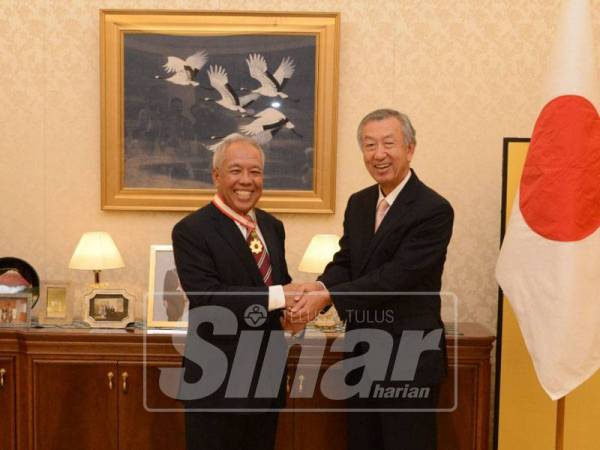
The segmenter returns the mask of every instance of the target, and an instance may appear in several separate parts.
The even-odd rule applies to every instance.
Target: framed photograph
[[[235,134],[255,137],[265,150],[265,191],[258,206],[270,211],[283,212],[334,213],[339,41],[339,13],[270,13],[104,10],[101,14],[101,56],[102,208],[108,210],[154,210],[191,211],[209,202],[214,193],[211,175],[212,154],[223,138]]]
[[[186,328],[189,303],[187,298],[181,287],[176,270],[173,254],[172,245],[152,245],[150,251],[149,288],[147,306],[147,328]]]
[[[40,323],[47,324],[67,324],[72,322],[72,303],[68,281],[44,281],[42,284],[41,300],[39,308],[38,319]]]
[[[83,318],[92,328],[125,328],[127,324],[134,321],[129,310],[133,304],[133,296],[123,289],[97,289],[85,295],[83,309]]]
[[[0,294],[0,327],[29,327],[31,322],[31,311],[32,293],[16,293],[14,294]]]

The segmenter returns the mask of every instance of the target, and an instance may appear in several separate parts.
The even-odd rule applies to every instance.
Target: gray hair
[[[225,152],[228,147],[235,143],[242,142],[247,143],[255,148],[259,151],[261,158],[262,163],[264,168],[265,158],[264,151],[257,141],[253,137],[244,136],[240,134],[235,133],[226,137],[218,146],[215,151],[213,155],[212,164],[213,169],[219,168],[222,164],[224,160],[225,156]]]
[[[416,145],[416,132],[408,116],[405,114],[393,109],[384,108],[375,110],[367,114],[360,122],[357,129],[357,139],[360,147],[362,147],[362,134],[364,126],[368,123],[374,121],[379,121],[394,117],[400,122],[404,138],[404,142],[406,146],[411,144]]]

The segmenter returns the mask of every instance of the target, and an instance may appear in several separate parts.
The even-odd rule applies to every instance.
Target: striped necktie
[[[376,213],[375,228],[375,232],[377,231],[387,212],[389,208],[389,204],[385,198],[380,201],[380,202],[377,207]]]
[[[272,275],[272,268],[269,255],[265,246],[256,230],[256,226],[251,217],[247,216],[246,219],[252,224],[246,228],[248,232],[246,240],[249,246],[251,252],[256,262],[265,285],[270,286],[273,284]]]

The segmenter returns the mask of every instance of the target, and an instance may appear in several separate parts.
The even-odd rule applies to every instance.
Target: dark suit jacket
[[[252,397],[260,369],[270,330],[281,330],[281,310],[269,312],[265,323],[257,327],[250,327],[245,320],[246,311],[253,305],[259,305],[268,311],[268,288],[263,281],[253,255],[234,221],[222,214],[214,205],[210,204],[180,220],[173,229],[172,238],[175,261],[181,284],[190,301],[190,318],[194,307],[213,305],[225,307],[237,317],[238,331],[235,335],[214,335],[212,325],[206,323],[193,330],[191,326],[187,333],[197,333],[204,340],[219,348],[227,357],[230,371],[237,347],[240,331],[253,330],[265,331],[250,393]],[[266,212],[256,209],[257,222],[266,244],[271,261],[273,284],[285,284],[291,281],[285,260],[284,229],[281,222]],[[266,408],[281,404],[282,399],[256,399],[250,398],[224,399],[229,373],[221,388],[214,394],[190,403],[189,406],[200,408],[247,408]],[[184,358],[185,380],[193,382],[201,378],[202,369],[190,359]],[[241,291],[252,295],[239,295]]]
[[[452,207],[445,199],[422,183],[413,171],[411,177],[390,208],[376,233],[374,233],[375,214],[379,187],[375,185],[353,194],[349,199],[345,213],[343,236],[340,241],[340,249],[319,278],[333,294],[332,299],[341,319],[346,321],[347,330],[363,328],[377,328],[391,333],[397,343],[404,330],[430,330],[444,328],[440,316],[440,296],[441,280],[447,247],[452,233],[453,217]],[[442,352],[424,352],[420,359],[415,382],[435,385],[446,373],[445,348],[442,338]],[[350,293],[402,292],[408,295],[349,295]],[[419,292],[434,293],[427,295],[410,294]]]

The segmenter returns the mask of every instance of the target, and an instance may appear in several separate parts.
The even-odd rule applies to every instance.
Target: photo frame
[[[43,324],[68,324],[72,323],[72,316],[73,306],[70,285],[69,281],[55,280],[50,280],[42,282],[40,307],[39,305],[38,321]]]
[[[258,207],[274,212],[334,213],[335,207],[335,185],[339,41],[339,13],[217,12],[120,10],[102,10],[100,14],[101,70],[101,152],[102,170],[101,205],[104,210],[149,210],[192,211],[209,202],[214,194],[211,175],[212,153],[222,139],[235,133],[255,137],[265,149],[265,189]]]
[[[125,328],[133,319],[130,311],[132,310],[134,297],[124,289],[96,289],[84,295],[83,310],[83,320],[93,328]]]
[[[187,328],[187,315],[189,307],[189,303],[180,285],[174,261],[172,245],[152,245],[150,249],[149,284],[146,317],[147,328]]]
[[[0,294],[0,327],[29,327],[31,323],[31,315],[32,293],[15,293],[13,294]]]

